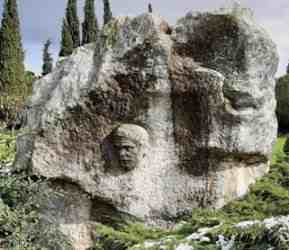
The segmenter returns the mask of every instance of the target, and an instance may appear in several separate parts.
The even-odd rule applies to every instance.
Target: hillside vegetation
[[[43,202],[48,199],[50,194],[47,191],[47,185],[44,179],[39,178],[30,174],[28,170],[18,171],[13,171],[12,164],[15,156],[16,146],[16,139],[17,133],[13,132],[2,132],[0,135],[0,249],[13,250],[48,250],[52,249],[59,250],[71,249],[70,245],[54,227],[45,227],[38,212]]]

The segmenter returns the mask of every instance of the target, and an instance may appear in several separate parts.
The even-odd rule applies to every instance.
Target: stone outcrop
[[[65,193],[72,193],[70,201],[55,201],[56,205],[58,222],[65,233],[69,235],[77,250],[86,249],[88,231],[94,221],[106,222],[106,218],[114,215],[141,219],[149,224],[168,225],[177,217],[189,213],[193,207],[220,207],[229,201],[245,194],[249,185],[268,170],[270,156],[277,129],[275,114],[274,77],[278,62],[276,47],[263,29],[256,25],[248,12],[234,9],[212,13],[189,13],[172,28],[166,21],[157,15],[149,13],[133,18],[124,17],[115,19],[105,26],[97,43],[79,48],[69,57],[62,60],[54,71],[34,84],[33,94],[27,108],[27,134],[18,138],[18,150],[15,168],[31,167],[35,173],[48,178],[57,187],[61,186]],[[55,217],[53,209],[49,208],[50,217]],[[73,228],[77,228],[78,232],[71,233]]]

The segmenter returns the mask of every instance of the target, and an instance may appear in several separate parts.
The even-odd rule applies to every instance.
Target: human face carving
[[[113,145],[114,147],[115,159],[118,161],[119,167],[127,171],[135,169],[143,164],[143,158],[145,157],[149,143],[149,136],[146,130],[138,125],[130,124],[122,124],[115,129],[112,134]]]
[[[127,170],[131,170],[135,168],[136,167],[138,163],[139,147],[132,141],[128,138],[127,138],[122,137],[118,138],[115,144],[116,152],[119,163],[121,167]]]

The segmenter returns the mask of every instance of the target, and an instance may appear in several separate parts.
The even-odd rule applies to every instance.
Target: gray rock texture
[[[76,193],[75,186],[81,194],[88,194],[84,202],[69,205],[72,216],[67,215],[64,208],[63,216],[68,219],[58,220],[67,233],[77,223],[82,225],[74,235],[85,235],[90,222],[105,220],[101,213],[130,216],[142,219],[149,224],[168,225],[177,217],[189,213],[193,207],[221,207],[227,202],[246,193],[249,185],[268,170],[270,155],[276,137],[277,125],[275,116],[274,77],[278,62],[276,47],[264,30],[257,25],[246,11],[233,9],[212,13],[190,13],[178,21],[174,29],[158,15],[149,13],[133,18],[123,17],[115,19],[105,26],[97,43],[79,48],[69,57],[62,60],[54,71],[35,83],[32,97],[27,107],[27,134],[18,139],[18,156],[15,162],[16,168],[31,167],[35,173],[54,181],[73,185],[72,194]],[[73,236],[73,241],[78,248],[82,238]],[[68,193],[71,187],[64,184],[64,188]]]

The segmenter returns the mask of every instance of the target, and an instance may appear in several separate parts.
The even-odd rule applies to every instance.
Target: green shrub
[[[15,146],[16,134],[12,132],[8,132],[6,133],[0,133],[0,167],[1,169],[1,164],[12,162],[14,160],[15,150]]]
[[[42,203],[49,199],[49,194],[46,193],[47,187],[46,182],[37,178],[37,177],[28,175],[27,173],[23,172],[0,178],[0,238],[4,238],[5,246],[9,249],[29,250],[32,249],[38,250],[49,249],[57,249],[62,250],[67,249],[71,249],[70,245],[57,229],[50,225],[46,224],[39,214],[39,209]]]
[[[287,137],[284,144],[283,148],[283,152],[287,155],[289,155],[289,137]]]
[[[10,250],[47,250],[51,249],[60,250],[71,249],[71,246],[59,231],[51,225],[49,225],[42,220],[39,211],[42,203],[48,201],[50,194],[46,191],[48,190],[46,181],[31,174],[24,170],[20,172],[16,172],[10,167],[10,174],[0,173],[0,237],[1,243],[0,248],[3,247]],[[8,133],[4,134],[0,134],[0,140],[5,141],[4,146],[0,143],[0,151],[1,161],[5,163],[13,161],[15,154],[15,143],[16,135],[13,133]]]
[[[96,249],[98,250],[102,249],[106,250],[115,249],[120,250],[124,250],[137,244],[142,244],[146,240],[151,240],[158,239],[168,234],[168,232],[157,228],[153,228],[147,227],[142,224],[138,223],[128,223],[128,224],[117,230],[111,227],[99,224],[96,228],[95,232],[97,236],[96,237],[98,240]]]
[[[274,165],[277,161],[279,159],[283,159],[281,158],[285,156],[283,149],[285,142],[287,137],[284,135],[282,135],[278,137],[276,142],[273,148],[272,156],[271,160],[271,164]]]
[[[284,129],[288,128],[289,124],[289,74],[286,74],[286,75],[279,78],[277,82],[276,88],[276,92],[277,106],[276,112],[279,125],[279,128]]]

